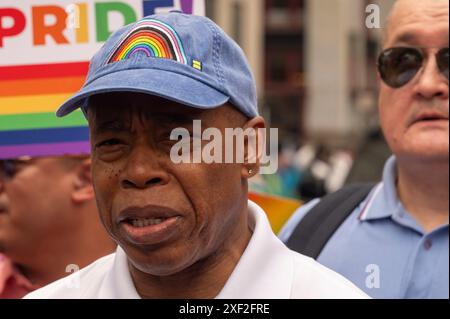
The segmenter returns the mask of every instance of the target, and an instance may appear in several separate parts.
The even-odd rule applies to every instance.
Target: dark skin
[[[169,137],[172,130],[181,126],[191,131],[193,119],[202,120],[202,128],[215,127],[223,133],[226,128],[261,128],[265,126],[264,120],[260,117],[249,120],[232,106],[227,105],[211,110],[194,109],[166,100],[148,95],[132,93],[112,93],[92,97],[89,104],[89,121],[91,133],[93,182],[102,221],[112,237],[125,251],[129,260],[129,269],[137,291],[142,298],[185,298],[189,299],[214,298],[220,293],[243,253],[251,237],[247,208],[249,170],[257,172],[259,163],[225,164],[174,164],[170,158],[170,149],[178,141],[171,141]],[[120,212],[129,207],[147,207],[151,205],[163,206],[176,214],[176,231],[158,241],[149,243],[132,241],[127,235],[122,223],[117,220]]]

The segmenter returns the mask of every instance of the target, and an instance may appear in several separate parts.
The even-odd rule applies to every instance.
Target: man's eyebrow
[[[410,32],[405,32],[395,37],[395,39],[394,43],[406,43],[413,44],[417,41],[417,37],[414,33]]]
[[[394,38],[394,43],[397,44],[405,44],[414,45],[418,43],[419,43],[419,36],[413,32],[405,32],[398,35]],[[447,37],[448,39],[448,34]]]

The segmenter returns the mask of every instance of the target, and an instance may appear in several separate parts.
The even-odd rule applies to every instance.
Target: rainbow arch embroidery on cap
[[[129,59],[139,52],[143,52],[149,57],[168,59],[170,59],[186,65],[189,65],[180,37],[172,27],[158,20],[152,19],[145,19],[141,21],[123,37],[121,41],[117,44],[108,58],[106,64],[114,63],[120,61]]]

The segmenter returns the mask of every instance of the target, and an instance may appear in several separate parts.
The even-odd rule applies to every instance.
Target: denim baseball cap
[[[180,12],[172,12],[148,16],[115,32],[91,60],[87,79],[81,90],[63,104],[57,111],[57,116],[62,117],[81,107],[86,115],[89,97],[98,94],[114,92],[132,92],[143,93],[161,97],[191,107],[203,109],[214,109],[228,102],[248,117],[252,118],[258,115],[255,81],[243,51],[228,35],[209,19],[204,17],[184,14]]]

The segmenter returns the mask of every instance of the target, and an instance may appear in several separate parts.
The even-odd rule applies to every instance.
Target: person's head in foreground
[[[170,139],[174,129],[185,128],[192,135],[186,142],[188,150],[203,149],[205,145],[193,130],[193,120],[201,120],[202,129],[214,128],[224,136],[225,128],[265,128],[264,120],[258,115],[254,80],[242,50],[209,19],[175,12],[147,17],[116,32],[92,60],[88,79],[83,89],[58,110],[61,117],[81,106],[88,118],[91,133],[93,182],[101,218],[109,234],[120,246],[116,254],[100,261],[80,272],[81,290],[65,290],[63,282],[55,283],[30,297],[125,298],[239,298],[362,297],[362,293],[346,280],[309,260],[288,250],[273,234],[261,208],[248,201],[247,180],[259,171],[258,161],[250,161],[248,147],[244,151],[244,162],[227,163],[221,161],[210,164],[204,162],[176,163],[171,152],[178,141]]]
[[[86,156],[66,156],[62,157],[24,158],[0,160],[0,298],[19,298],[37,287],[44,286],[71,273],[78,267],[84,267],[101,257],[109,254],[114,251],[115,245],[104,230],[98,217],[90,170],[90,159]]]
[[[381,82],[379,108],[381,124],[387,141],[396,158],[398,173],[398,187],[399,195],[408,210],[415,216],[426,231],[430,231],[443,224],[448,223],[449,204],[448,200],[449,166],[449,6],[448,0],[399,0],[395,5],[390,17],[384,42],[384,51],[379,58],[379,67]]]

